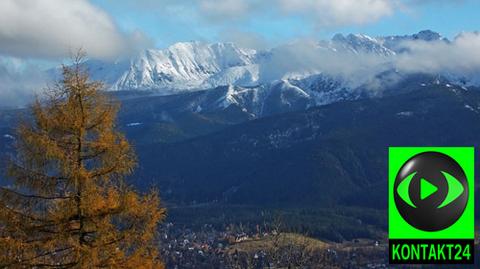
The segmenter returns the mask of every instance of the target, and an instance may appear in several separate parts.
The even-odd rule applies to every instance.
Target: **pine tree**
[[[11,158],[8,170],[9,187],[0,188],[0,268],[163,268],[154,242],[158,223],[164,218],[165,211],[160,205],[159,196],[154,192],[141,196],[125,183],[125,177],[131,174],[136,164],[134,152],[125,137],[116,130],[115,120],[119,105],[101,91],[103,84],[89,80],[88,73],[81,62],[84,57],[80,54],[74,58],[73,65],[63,67],[63,79],[47,90],[44,100],[37,100],[32,106],[33,118],[18,127],[17,154]]]

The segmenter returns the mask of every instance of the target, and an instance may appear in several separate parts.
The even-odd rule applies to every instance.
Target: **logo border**
[[[474,239],[475,234],[474,225],[474,194],[475,190],[474,185],[474,147],[389,147],[388,161],[389,165],[388,172],[389,176],[388,183],[388,205],[389,239]],[[404,163],[406,161],[417,154],[429,151],[436,151],[448,155],[458,162],[464,171],[468,182],[469,190],[469,195],[467,205],[462,215],[458,221],[450,227],[443,230],[432,232],[422,231],[417,229],[409,224],[402,218],[395,205],[393,195],[395,178],[399,170]]]

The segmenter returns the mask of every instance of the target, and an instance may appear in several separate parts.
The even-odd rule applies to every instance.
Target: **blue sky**
[[[296,38],[311,37],[321,39],[329,38],[336,33],[362,33],[374,36],[397,34],[401,35],[414,33],[424,29],[431,29],[438,32],[451,39],[461,31],[472,31],[477,30],[480,23],[480,17],[478,13],[480,9],[480,1],[470,0],[461,1],[457,0],[429,0],[393,1],[396,5],[391,13],[383,15],[374,20],[360,23],[345,23],[329,25],[317,25],[313,15],[302,16],[305,14],[286,13],[278,14],[270,5],[262,5],[254,12],[241,18],[219,18],[215,20],[202,19],[202,13],[189,0],[177,1],[158,1],[158,5],[150,1],[125,1],[95,0],[91,2],[109,13],[124,31],[140,30],[152,39],[156,47],[164,47],[179,41],[202,40],[211,42],[228,41],[231,36],[224,33],[232,31],[243,36],[250,35],[267,43],[273,44]],[[167,11],[175,8],[174,12]],[[236,0],[241,2],[246,0]]]

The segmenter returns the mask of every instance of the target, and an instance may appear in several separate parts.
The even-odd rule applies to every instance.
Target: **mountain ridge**
[[[386,184],[386,149],[390,146],[473,146],[479,146],[478,134],[480,130],[480,91],[476,88],[465,88],[442,78],[413,76],[391,88],[385,88],[382,94],[373,98],[343,99],[326,105],[277,110],[259,117],[253,117],[247,106],[241,104],[233,86],[224,86],[213,89],[166,96],[143,96],[123,99],[117,125],[132,143],[138,153],[140,166],[130,182],[143,190],[158,185],[165,200],[175,204],[218,203],[235,204],[242,203],[266,206],[315,206],[350,205],[385,208],[384,191]],[[9,154],[14,150],[15,136],[14,128],[20,111],[0,111],[0,148],[3,154]],[[203,104],[222,103],[224,95],[230,95],[236,101],[222,107],[203,107],[200,111],[197,106]],[[290,80],[282,86],[290,86],[299,99],[306,94],[298,90]],[[238,92],[248,94],[250,89],[238,88]],[[276,105],[268,105],[272,110]]]
[[[140,145],[142,167],[139,171],[139,177],[153,179],[147,184],[157,184],[163,188],[166,197],[180,203],[238,203],[274,206],[285,205],[297,206],[308,205],[328,206],[341,204],[385,208],[386,202],[383,191],[386,187],[386,170],[387,150],[389,146],[406,146],[479,145],[475,134],[480,132],[480,93],[476,90],[466,90],[456,85],[434,83],[424,86],[413,83],[412,88],[385,97],[343,101],[302,111],[289,112],[239,124],[208,134],[170,144]]]
[[[423,40],[427,42],[446,40],[439,34],[428,29],[412,35],[375,37],[359,34],[350,34],[345,36],[341,34],[334,35],[331,40],[312,42],[295,42],[265,50],[258,50],[241,48],[230,42],[211,44],[197,41],[176,43],[165,49],[148,49],[129,59],[120,60],[112,63],[95,60],[88,61],[87,65],[94,79],[105,81],[109,90],[117,91],[126,90],[135,90],[152,91],[163,95],[187,91],[206,89],[229,85],[248,87],[271,83],[278,80],[293,79],[301,79],[315,75],[329,76],[336,79],[323,68],[314,66],[323,59],[317,58],[310,68],[305,62],[312,61],[306,58],[310,55],[302,55],[302,50],[312,50],[312,53],[333,53],[332,57],[324,60],[334,60],[336,54],[347,53],[344,57],[352,57],[348,54],[366,54],[389,58],[405,51],[400,45],[404,42],[410,40]],[[287,56],[286,62],[278,62],[284,55],[289,53],[306,59],[294,59],[289,65]]]

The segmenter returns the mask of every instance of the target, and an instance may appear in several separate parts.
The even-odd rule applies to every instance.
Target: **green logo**
[[[390,263],[473,263],[474,215],[474,148],[432,147],[428,148],[394,147],[389,149],[389,223]],[[437,250],[449,249],[454,258],[433,255],[427,257],[427,252],[414,252],[417,244],[432,247]],[[463,255],[453,255],[455,251],[459,252]],[[448,248],[451,244],[453,249]]]

